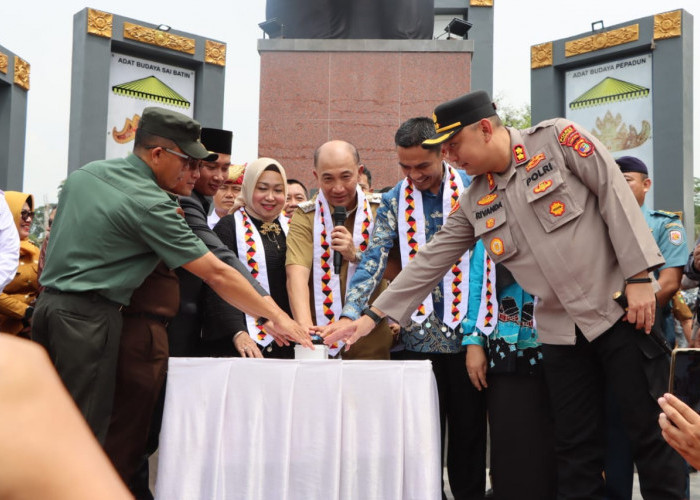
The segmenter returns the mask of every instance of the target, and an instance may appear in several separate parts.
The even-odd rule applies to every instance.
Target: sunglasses
[[[35,212],[33,211],[22,210],[20,213],[20,216],[23,221],[27,221],[29,219],[34,217]]]
[[[193,170],[200,167],[201,160],[173,150],[165,147],[159,146],[148,146],[144,149],[154,149],[160,147],[165,151],[178,157],[186,161],[187,165],[190,170]]]

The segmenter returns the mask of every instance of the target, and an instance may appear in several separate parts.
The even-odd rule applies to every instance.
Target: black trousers
[[[109,426],[114,396],[117,364],[122,323],[120,305],[103,298],[95,293],[56,293],[46,290],[38,299],[32,323],[32,338],[45,347],[59,375],[100,443],[104,444]]]
[[[488,387],[486,391],[487,396],[491,446],[491,469],[494,500],[552,500],[556,498],[556,463],[554,441],[554,425],[551,413],[548,393],[541,368],[529,373],[488,374],[487,379]]]
[[[465,352],[450,354],[438,354],[404,351],[404,360],[430,360],[436,380],[439,400],[441,432],[442,457],[445,457],[445,436],[447,430],[447,456],[446,463],[450,487],[455,500],[482,500],[485,489],[486,449],[486,403],[484,393],[476,390],[470,383],[466,369]]]
[[[604,423],[606,386],[612,391],[617,401],[623,424],[632,444],[632,451],[639,474],[641,493],[646,500],[667,499],[679,500],[684,496],[685,482],[682,458],[663,440],[657,420],[660,410],[656,401],[668,379],[668,358],[649,337],[626,322],[618,321],[614,326],[590,343],[578,332],[575,346],[555,345],[542,345],[544,368],[554,414],[558,472],[558,493],[560,499],[602,499],[604,494],[603,468],[605,445]]]

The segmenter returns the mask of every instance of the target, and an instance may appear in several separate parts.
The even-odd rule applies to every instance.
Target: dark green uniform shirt
[[[46,265],[40,280],[43,286],[70,292],[95,291],[115,302],[128,305],[132,293],[153,270],[160,259],[170,268],[177,268],[206,254],[208,249],[192,232],[181,215],[177,213],[178,206],[173,196],[160,189],[151,168],[132,153],[127,158],[97,161],[86,165],[69,176],[62,190],[48,248]]]

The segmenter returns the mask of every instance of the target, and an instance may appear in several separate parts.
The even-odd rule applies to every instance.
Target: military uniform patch
[[[491,240],[490,244],[490,248],[491,250],[494,254],[499,256],[503,254],[505,249],[504,248],[503,241],[499,238],[496,237]]]
[[[581,137],[574,143],[573,147],[578,154],[582,157],[587,157],[591,155],[594,151],[594,147],[592,143],[586,139]]]
[[[527,160],[527,157],[525,149],[523,145],[522,144],[518,144],[513,147],[513,154],[515,159],[517,163],[521,163]]]
[[[493,193],[486,195],[477,201],[477,204],[481,206],[485,206],[491,204],[498,196],[497,194]]]
[[[564,203],[560,201],[555,201],[550,204],[550,214],[555,215],[553,216],[558,217],[564,214],[566,208]]]
[[[673,230],[669,232],[669,241],[674,245],[678,246],[682,244],[683,243],[683,239],[682,232],[679,230]]]
[[[490,172],[487,173],[487,178],[489,189],[490,191],[494,189],[496,185],[494,177],[492,173]]]
[[[576,131],[573,125],[569,125],[563,129],[558,138],[559,141],[562,145],[566,144],[567,140],[571,134],[576,133]]]
[[[314,210],[315,210],[315,200],[308,200],[301,203],[299,203],[297,208],[301,209],[304,213],[308,213]]]
[[[547,190],[552,186],[553,182],[552,180],[542,180],[538,185],[533,188],[533,193],[538,194],[546,191]]]
[[[542,161],[546,159],[545,154],[543,153],[538,153],[538,154],[531,158],[531,159],[528,163],[526,168],[526,172],[528,172],[537,167]]]
[[[382,197],[382,193],[368,193],[367,195],[366,193],[366,198],[370,203],[377,204],[381,203]]]

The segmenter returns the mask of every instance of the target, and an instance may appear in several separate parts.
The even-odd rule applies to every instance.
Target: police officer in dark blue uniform
[[[656,292],[657,308],[661,315],[660,322],[663,325],[667,340],[672,347],[675,342],[675,332],[670,304],[670,300],[679,288],[684,266],[688,258],[685,229],[676,213],[659,210],[652,210],[644,205],[645,197],[652,184],[647,167],[640,159],[630,156],[625,156],[615,160],[641,208],[642,212],[666,263],[654,272],[661,289]],[[627,499],[631,498],[633,489],[633,461],[630,443],[624,431],[618,409],[613,398],[608,395],[607,400],[608,415],[607,420],[607,442],[605,467],[606,477],[606,496],[607,500]],[[665,377],[661,377],[655,382],[666,381]],[[662,392],[666,389],[660,388]]]

